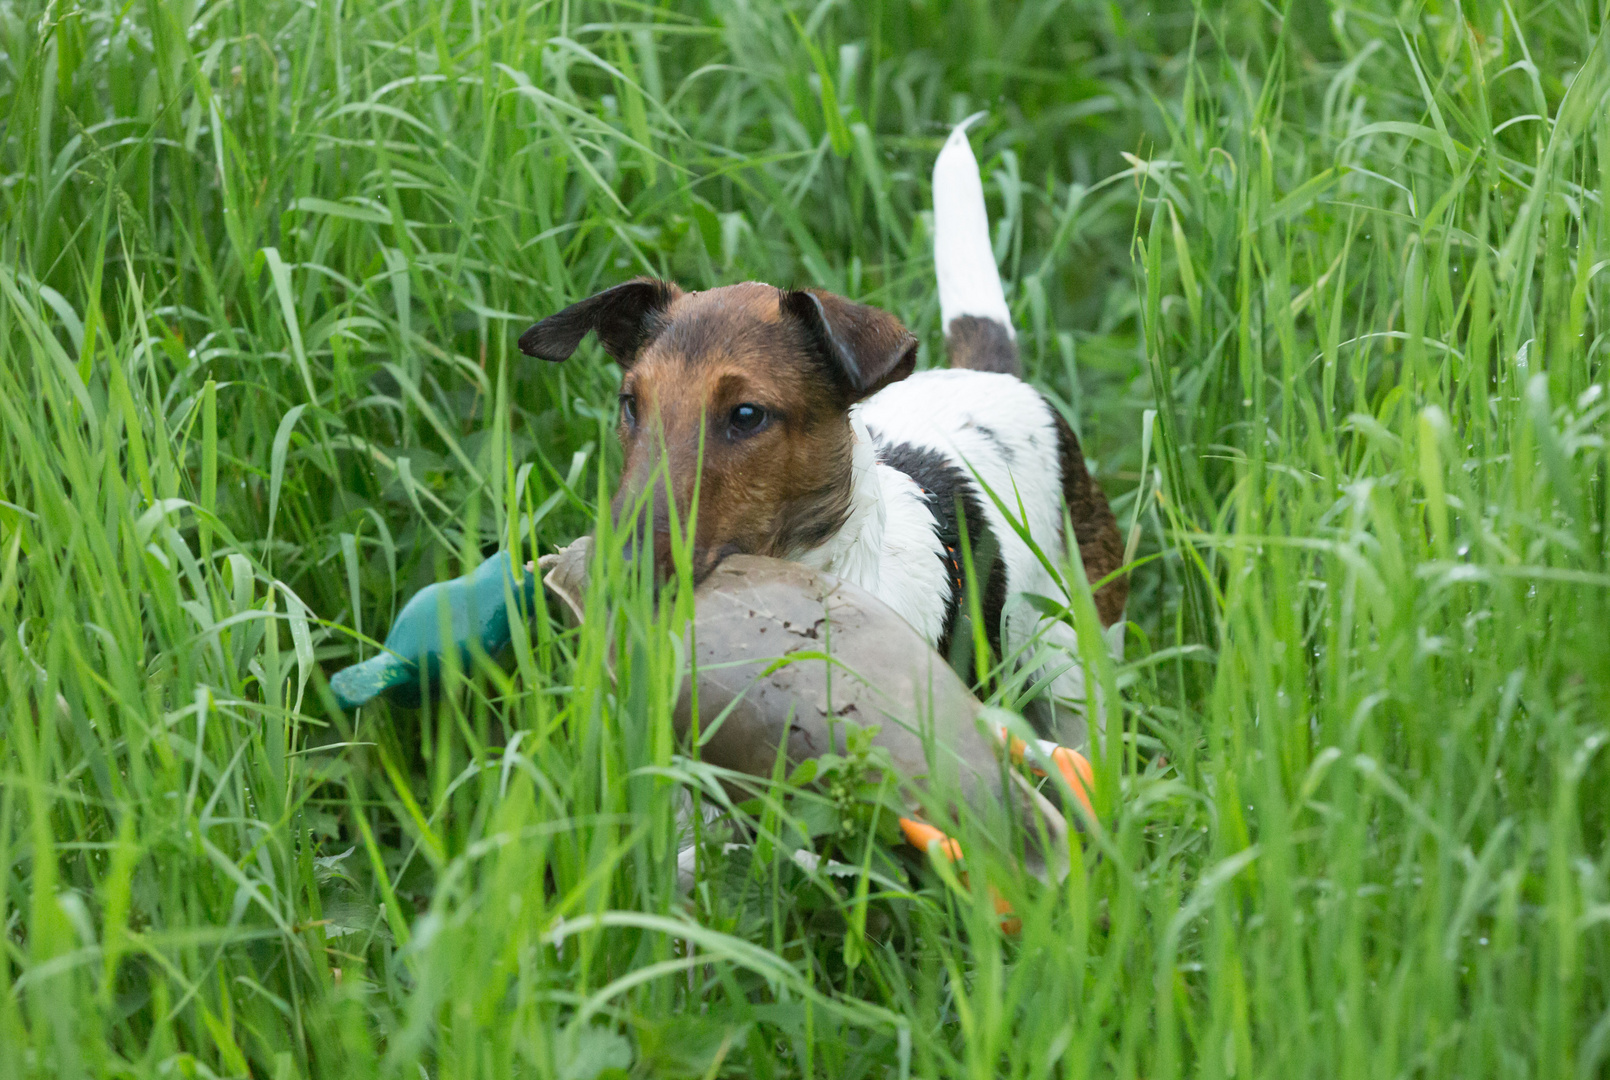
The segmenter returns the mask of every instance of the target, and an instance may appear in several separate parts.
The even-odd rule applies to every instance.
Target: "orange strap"
[[[1088,760],[1076,750],[1042,741],[1040,747],[1057,767],[1059,772],[1087,812],[1094,816],[1090,793],[1093,789],[1093,768]],[[956,840],[932,825],[902,816],[898,823],[907,842],[918,849],[937,852],[948,861],[955,862],[962,858],[960,846]],[[1002,920],[1003,932],[1014,934],[1020,930],[1020,920],[1012,916],[1011,905],[992,888],[996,913],[1009,917]],[[1023,740],[1010,735],[1002,728],[1000,734],[1008,743],[1009,753],[1014,763],[1022,764],[1029,748]],[[1044,770],[1030,766],[1037,775],[1046,775]],[[967,882],[964,873],[961,881]]]
[[[937,843],[940,851],[948,860],[953,862],[962,858],[959,844],[934,826],[908,818],[901,817],[899,821],[899,825],[908,843],[920,850],[926,850],[930,844]]]
[[[1049,756],[1063,778],[1088,813],[1094,816],[1094,810],[1090,795],[1094,789],[1092,765],[1085,756],[1074,750],[1042,740],[1039,745],[1042,752]],[[1008,746],[1012,761],[1016,764],[1022,764],[1028,749],[1026,742],[1020,738],[1010,735],[1003,727],[1000,732],[1002,739],[1009,739]],[[1045,771],[1035,766],[1030,766],[1037,775],[1045,776]]]
[[[936,852],[952,863],[962,858],[958,842],[933,826],[910,818],[899,818],[899,825],[908,843],[917,848]],[[1022,924],[1012,913],[1011,905],[992,886],[991,891],[996,914],[1004,916],[1001,925],[1003,932],[1010,934],[1019,933]],[[967,884],[967,876],[964,872],[960,877],[963,884]]]

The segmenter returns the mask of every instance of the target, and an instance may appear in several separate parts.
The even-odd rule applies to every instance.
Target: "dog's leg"
[[[1060,744],[1089,755],[1098,752],[1090,738],[1092,717],[1096,736],[1105,732],[1106,701],[1100,686],[1087,686],[1084,668],[1080,660],[1077,636],[1071,625],[1045,618],[1034,625],[1033,632],[1043,642],[1057,647],[1065,656],[1053,666],[1044,666],[1034,673],[1034,681],[1052,676],[1047,692],[1023,706],[1023,714],[1038,733]],[[1125,624],[1118,621],[1103,631],[1104,646],[1116,662],[1122,662],[1124,653]]]
[[[975,116],[955,127],[934,164],[933,193],[935,232],[934,251],[942,320],[952,367],[1019,375],[1021,370],[1011,319],[991,247],[989,223],[978,166],[965,132]]]

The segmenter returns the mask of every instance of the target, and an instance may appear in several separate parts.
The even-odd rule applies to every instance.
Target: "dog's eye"
[[[768,421],[768,414],[763,407],[750,403],[743,403],[734,407],[729,417],[729,430],[735,436],[746,436],[757,432]]]
[[[619,399],[619,405],[622,417],[629,426],[635,427],[637,423],[635,394],[620,394]]]

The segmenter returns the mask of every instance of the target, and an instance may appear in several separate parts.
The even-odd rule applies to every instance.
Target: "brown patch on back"
[[[1124,547],[1120,531],[1105,494],[1089,475],[1078,439],[1061,414],[1052,408],[1058,439],[1058,452],[1064,498],[1087,578],[1093,585],[1122,566]],[[1097,612],[1105,628],[1121,620],[1129,588],[1128,576],[1123,575],[1097,590],[1094,595]]]
[[[952,320],[946,333],[946,343],[951,367],[1021,376],[1021,365],[1016,343],[1002,324],[992,319],[968,315],[961,315]]]

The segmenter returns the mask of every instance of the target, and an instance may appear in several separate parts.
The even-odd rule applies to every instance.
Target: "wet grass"
[[[0,5],[0,1076],[755,1076],[1599,1076],[1610,1066],[1610,604],[1605,383],[1610,342],[1610,59],[1604,2],[1107,4],[568,3],[193,1]],[[1137,549],[1127,662],[1114,669],[1103,817],[1061,888],[1039,889],[991,860],[966,894],[896,852],[889,880],[804,874],[787,857],[822,813],[763,802],[754,852],[705,860],[691,901],[677,888],[677,809],[688,790],[719,799],[715,777],[670,738],[671,620],[617,564],[603,571],[616,620],[577,632],[537,619],[512,667],[470,673],[433,711],[337,713],[323,676],[373,649],[403,597],[509,541],[542,551],[590,529],[612,478],[613,371],[591,345],[562,367],[522,360],[512,340],[533,318],[640,271],[699,287],[748,278],[824,286],[892,309],[940,360],[926,176],[948,123],[987,108],[976,138],[1028,371],[1072,420]],[[1020,936],[998,934],[981,877],[997,879],[1024,918]]]

